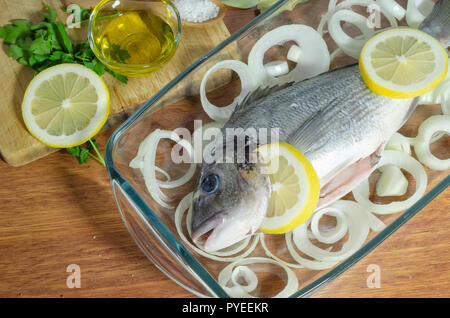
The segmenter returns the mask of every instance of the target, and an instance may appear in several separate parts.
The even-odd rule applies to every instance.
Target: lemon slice
[[[45,70],[37,75],[30,83],[25,93],[22,105],[22,113],[25,124],[30,133],[41,142],[51,147],[58,148],[68,148],[85,143],[97,133],[106,121],[109,113],[109,92],[103,80],[93,71],[83,66],[75,64],[61,64]]]
[[[369,88],[376,93],[392,98],[412,98],[423,94],[431,90],[439,84],[444,78],[447,72],[448,66],[448,56],[446,50],[438,40],[420,30],[404,27],[386,30],[374,36],[366,43],[361,52],[359,63],[361,75],[363,80]]]
[[[272,191],[266,216],[260,229],[263,233],[276,234],[285,233],[294,229],[306,221],[311,216],[317,205],[320,192],[320,181],[313,167],[306,157],[298,150],[289,144],[283,142],[264,145],[257,149],[258,152],[269,166],[277,166],[269,176],[272,184]]]

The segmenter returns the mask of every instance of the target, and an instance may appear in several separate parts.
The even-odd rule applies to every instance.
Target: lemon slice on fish
[[[97,133],[107,120],[109,112],[109,103],[110,99],[108,90],[102,79],[93,71],[83,66],[75,64],[61,64],[45,70],[37,75],[30,83],[25,93],[22,105],[22,113],[25,124],[30,133],[41,142],[51,147],[58,148],[69,148],[85,143]]]
[[[320,189],[320,181],[313,167],[307,158],[298,150],[290,144],[282,142],[269,144],[262,146],[257,149],[258,153],[262,158],[268,168],[272,191],[266,216],[259,231],[271,234],[279,234],[289,232],[305,222],[311,216],[317,205],[319,199]]]
[[[376,35],[366,43],[361,52],[359,64],[362,79],[373,92],[392,98],[410,98],[418,96],[430,91],[435,87],[445,78],[448,68],[448,56],[446,50],[438,40],[420,30],[404,27],[386,30]]]

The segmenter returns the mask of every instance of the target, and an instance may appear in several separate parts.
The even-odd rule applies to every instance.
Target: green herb
[[[50,67],[64,63],[74,63],[81,64],[91,69],[101,76],[107,72],[123,83],[127,83],[128,78],[109,69],[97,59],[90,47],[88,42],[73,43],[67,33],[66,28],[63,23],[57,20],[57,12],[45,3],[46,10],[43,14],[43,21],[33,26],[28,20],[13,20],[10,24],[0,28],[0,36],[8,46],[7,51],[7,55],[14,59],[19,63],[30,67],[38,73]],[[72,156],[77,157],[80,164],[86,163],[91,157],[105,166],[105,162],[99,151],[95,138],[91,138],[85,145],[69,148],[66,149]],[[91,11],[80,7],[81,19],[88,21]],[[128,52],[119,48],[117,52],[119,58],[127,59],[129,56]]]
[[[97,59],[87,42],[73,44],[63,23],[57,20],[57,12],[45,3],[47,11],[43,13],[43,21],[33,26],[28,20],[14,20],[10,24],[0,28],[0,36],[8,46],[7,54],[19,63],[30,67],[37,72],[41,72],[47,68],[64,63],[74,63],[81,64],[91,69],[101,76],[107,72],[126,85],[128,78],[109,69]],[[79,6],[81,14],[81,19],[88,20],[92,10],[85,9]],[[119,58],[124,59],[130,58],[128,52],[119,48],[117,52]]]
[[[64,11],[66,12],[75,13],[80,15],[80,21],[69,26],[71,29],[71,27],[80,26],[81,24],[88,23],[90,18],[90,16],[93,10],[89,9],[82,8],[80,5],[74,4],[69,5]],[[96,17],[97,21],[108,19],[116,17],[120,15],[121,14],[117,12],[111,15],[103,16]]]
[[[72,43],[70,39],[62,22],[58,21],[53,25],[56,26],[56,34],[58,41],[61,45],[63,47],[64,51],[68,53],[72,53],[73,52]]]
[[[103,158],[98,149],[98,145],[95,138],[91,138],[88,142],[83,145],[78,146],[66,149],[68,153],[77,158],[80,164],[83,164],[89,161],[90,158],[93,158],[104,166],[105,166],[105,162]]]
[[[45,22],[46,21],[52,23],[56,22],[57,18],[57,14],[56,10],[52,9],[48,4],[45,4],[46,9],[47,7],[47,12],[44,12],[43,14]]]
[[[120,81],[126,84],[128,82],[128,78],[126,76],[119,74],[115,72],[114,72],[108,68],[106,68],[106,71],[112,75],[114,77]]]
[[[111,54],[112,58],[120,61],[124,63],[126,63],[125,60],[131,58],[131,56],[127,50],[123,49],[121,49],[121,46],[117,44],[112,44],[111,49]]]

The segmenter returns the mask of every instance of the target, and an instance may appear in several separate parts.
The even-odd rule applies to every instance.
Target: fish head
[[[191,223],[193,241],[202,246],[205,251],[210,252],[220,250],[232,245],[253,234],[258,230],[266,214],[271,191],[270,180],[268,176],[258,172],[255,165],[240,165],[232,163],[216,163],[203,166],[193,198],[193,212]]]

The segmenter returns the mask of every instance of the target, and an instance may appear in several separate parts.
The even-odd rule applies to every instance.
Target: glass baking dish
[[[280,12],[281,6],[294,2],[289,0],[280,0],[218,46],[199,59],[176,77],[138,110],[111,136],[106,149],[106,162],[116,202],[125,225],[142,252],[165,274],[177,283],[197,296],[206,297],[229,297],[223,284],[218,284],[218,274],[230,263],[212,260],[201,255],[181,240],[174,223],[174,210],[162,208],[152,198],[147,191],[142,175],[138,170],[130,168],[129,163],[136,155],[140,144],[146,136],[156,129],[172,130],[179,127],[186,127],[192,132],[194,119],[200,119],[207,123],[208,118],[202,109],[199,96],[199,87],[192,84],[194,78],[202,77],[205,72],[215,64],[224,59],[224,49],[238,47],[243,61],[247,63],[247,57],[255,41],[267,32],[278,26],[294,23],[307,24],[314,28],[318,26],[321,16],[327,10],[328,0],[312,0],[297,5],[294,10]],[[424,207],[449,185],[450,181],[449,171],[434,171],[426,168],[428,179],[427,190],[423,197],[407,210],[400,213],[378,216],[387,226],[379,232],[371,231],[362,247],[346,259],[326,270],[314,270],[303,268],[291,268],[298,282],[294,292],[283,296],[296,297],[307,296],[341,274],[366,255]],[[276,265],[277,261],[271,263],[260,263],[251,265],[252,270],[258,272],[259,286],[249,294],[256,297],[271,297],[282,291],[288,279],[282,267]],[[404,136],[415,136],[420,123],[431,115],[440,114],[440,106],[419,106],[400,131]],[[170,160],[170,142],[161,142],[156,157],[156,164],[167,171],[175,178],[187,170],[188,166],[183,164],[176,165]],[[240,87],[238,80],[233,80],[219,89],[212,84],[208,89],[208,98],[221,100],[226,95],[238,95]],[[280,235],[266,236],[265,242],[272,252],[287,262],[289,260]],[[181,187],[165,192],[172,200],[171,204],[175,207],[181,199],[193,189],[195,178],[191,182]],[[447,135],[431,145],[431,150],[442,158],[449,158],[450,149]],[[357,62],[341,55],[332,64],[332,69]],[[256,248],[249,256],[269,258],[258,242]],[[264,56],[270,60],[287,52],[272,50]],[[329,36],[324,36],[331,53],[335,50],[336,46]],[[414,190],[414,181],[411,177],[407,194],[401,198],[406,199]],[[183,88],[187,99],[179,101],[178,92]],[[371,182],[371,200],[374,195],[372,177]],[[348,194],[344,199],[353,200],[352,194]],[[383,202],[383,198],[374,198],[375,202]],[[336,222],[330,219],[326,222]]]

